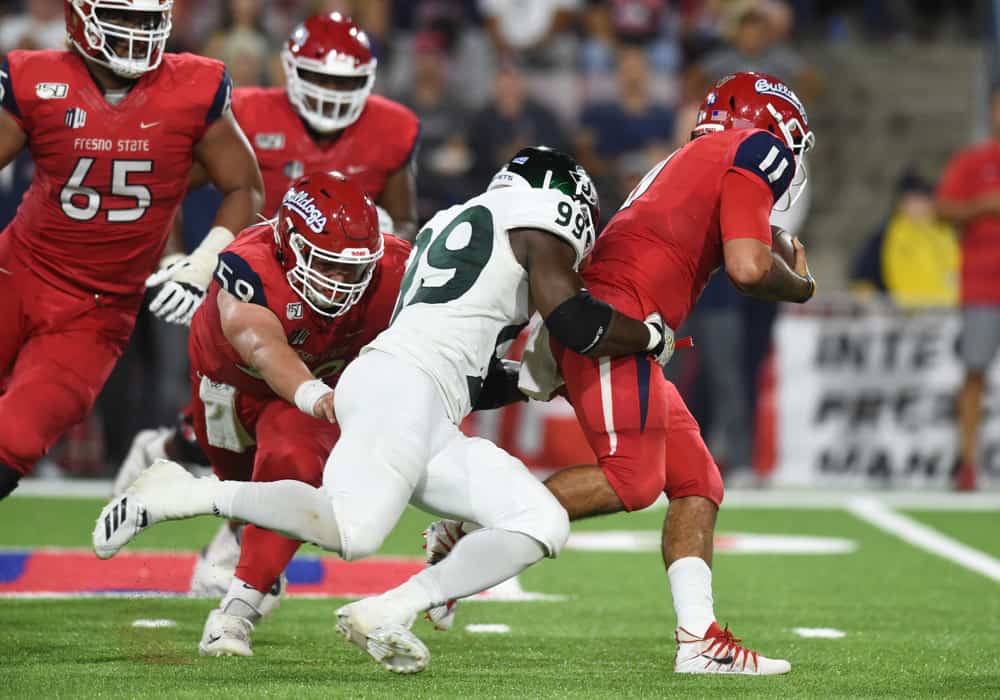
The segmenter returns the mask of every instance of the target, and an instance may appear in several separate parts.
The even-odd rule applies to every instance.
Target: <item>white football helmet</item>
[[[173,0],[65,0],[65,20],[69,41],[85,58],[108,68],[121,77],[135,79],[157,68],[162,61],[172,24],[171,15]],[[122,23],[120,17],[126,13],[134,17],[134,22]]]

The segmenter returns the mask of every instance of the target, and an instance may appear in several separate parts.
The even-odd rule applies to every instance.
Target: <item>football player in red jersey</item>
[[[230,112],[231,83],[221,63],[195,56],[163,53],[169,32],[172,0],[65,0],[66,21],[70,51],[12,51],[0,71],[0,168],[27,146],[36,166],[33,182],[14,219],[0,237],[0,323],[4,328],[0,349],[0,499],[8,494],[65,430],[85,417],[128,339],[143,296],[143,281],[159,260],[192,163],[198,161],[225,196],[208,239],[219,242],[250,223],[262,203],[262,183],[251,149]],[[175,270],[173,284],[182,286],[192,262]]]
[[[232,100],[234,115],[250,141],[262,173],[265,189],[264,216],[274,216],[290,182],[305,172],[341,171],[358,184],[392,218],[392,229],[383,224],[381,231],[391,231],[408,240],[416,231],[416,195],[412,162],[419,132],[419,121],[407,107],[371,93],[377,62],[371,52],[367,35],[351,20],[336,12],[311,16],[293,31],[281,55],[287,79],[287,88],[236,88]],[[186,410],[178,426],[139,431],[116,477],[115,493],[121,493],[156,457],[168,457],[191,464],[206,461],[197,448]],[[213,541],[201,552],[191,592],[202,595],[224,591],[240,550],[234,533],[222,527]],[[164,320],[188,323],[211,277],[211,265],[201,265],[201,280],[189,279],[186,290],[164,289],[151,304],[151,310]],[[190,183],[195,188],[204,182],[206,173],[196,165]],[[149,280],[152,287],[161,281],[161,273]]]
[[[769,74],[741,73],[721,79],[704,98],[691,142],[649,171],[599,236],[582,276],[590,293],[635,319],[658,313],[669,328],[681,326],[713,272],[721,265],[738,289],[759,299],[806,302],[816,290],[801,243],[795,238],[796,258],[791,268],[771,248],[771,209],[791,202],[789,188],[794,178],[799,193],[806,180],[801,158],[814,142],[803,106],[788,87]],[[591,358],[575,353],[540,334],[530,339],[521,371],[521,389],[535,398],[548,399],[561,382],[599,464],[562,469],[545,482],[573,519],[649,507],[662,492],[671,500],[661,545],[678,620],[675,671],[685,673],[781,674],[791,670],[788,661],[766,658],[740,645],[729,631],[718,626],[713,608],[711,569],[714,527],[724,488],[720,473],[700,434],[699,428],[674,386],[664,378],[660,367],[671,355]],[[439,560],[465,531],[459,522],[438,521],[426,531],[429,561]],[[432,621],[441,628],[451,627],[454,603],[428,611]],[[554,356],[559,377],[548,370]]]
[[[221,255],[206,301],[192,320],[189,346],[194,424],[198,440],[220,479],[267,481],[290,479],[320,486],[325,462],[340,433],[333,419],[333,390],[340,373],[362,347],[388,326],[410,249],[407,242],[380,233],[374,204],[358,185],[339,173],[321,173],[298,178],[286,192],[275,219],[247,229]],[[243,528],[240,559],[226,597],[208,617],[199,649],[203,655],[251,655],[250,634],[265,599],[301,543],[253,526]]]

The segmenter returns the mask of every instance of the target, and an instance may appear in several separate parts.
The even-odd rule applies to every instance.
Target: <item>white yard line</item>
[[[893,510],[882,501],[872,498],[856,498],[848,504],[847,509],[851,514],[883,531],[893,535],[914,546],[942,557],[969,570],[979,573],[995,581],[1000,582],[1000,561],[981,551],[968,546],[936,530]]]

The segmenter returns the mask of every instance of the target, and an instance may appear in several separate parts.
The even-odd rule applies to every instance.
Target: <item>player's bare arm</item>
[[[815,284],[808,270],[803,245],[794,238],[795,254],[793,268],[780,255],[772,250],[771,242],[770,214],[773,204],[771,193],[757,181],[735,171],[730,171],[724,176],[720,207],[720,222],[724,243],[723,249],[724,265],[729,278],[741,292],[762,300],[775,301],[804,302],[809,300],[815,292]]]
[[[417,232],[417,215],[416,180],[413,166],[408,164],[391,175],[387,180],[378,204],[392,217],[395,227],[395,235],[408,241],[413,242]]]
[[[586,292],[584,283],[574,268],[576,254],[571,246],[554,235],[535,229],[517,229],[510,231],[510,239],[515,256],[528,273],[532,299],[536,308],[544,319],[553,337],[567,347],[588,356],[615,356],[646,352],[649,348],[652,332],[644,322],[620,314],[609,305],[592,297]]]
[[[305,412],[331,422],[335,421],[333,409],[333,391],[315,377],[287,341],[280,321],[268,308],[255,304],[243,302],[224,290],[220,290],[217,299],[222,329],[226,338],[248,366],[258,371],[263,379],[276,394],[286,401],[295,405]]]
[[[195,161],[201,165],[214,185],[223,195],[213,226],[196,250],[179,262],[150,276],[146,281],[147,288],[163,284],[163,288],[149,306],[150,311],[167,322],[187,325],[203,300],[215,266],[218,253],[235,239],[235,233],[252,224],[263,205],[264,199],[263,183],[257,163],[248,141],[229,110],[225,110],[206,131],[194,151]]]
[[[26,145],[27,141],[27,136],[12,116],[0,108],[0,169],[9,164]]]
[[[204,167],[211,181],[224,197],[216,215],[214,225],[236,232],[252,224],[264,201],[264,187],[258,166],[250,145],[231,112],[227,112],[209,127],[195,149],[195,160]]]
[[[794,267],[790,267],[782,257],[761,241],[751,238],[738,238],[725,242],[724,247],[725,269],[732,282],[741,292],[762,300],[804,303],[814,296],[815,284],[808,270],[804,245],[796,238],[792,240],[796,250]]]

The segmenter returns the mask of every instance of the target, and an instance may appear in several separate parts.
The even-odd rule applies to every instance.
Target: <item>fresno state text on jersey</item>
[[[390,235],[384,237],[384,255],[377,263],[372,280],[360,300],[343,316],[328,318],[314,312],[290,286],[284,269],[275,256],[272,226],[266,223],[245,230],[219,257],[219,263],[205,302],[192,321],[189,348],[193,369],[215,381],[236,387],[238,391],[260,398],[274,397],[274,393],[252,368],[248,368],[223,334],[216,297],[223,288],[242,301],[266,307],[280,320],[289,343],[313,373],[333,386],[346,364],[355,357],[360,349],[388,326],[410,251],[409,244]]]
[[[231,84],[221,62],[187,54],[167,54],[159,68],[142,76],[118,105],[109,103],[78,53],[66,51],[12,51],[0,77],[3,105],[28,136],[28,146],[36,167],[34,180],[7,232],[13,237],[18,251],[37,273],[55,284],[88,291],[113,294],[140,294],[145,279],[158,262],[170,223],[183,196],[195,148],[208,127],[229,108]]]
[[[407,108],[383,97],[372,95],[368,97],[360,118],[327,143],[317,143],[290,102],[284,88],[238,88],[233,95],[234,114],[253,147],[265,183],[265,202],[262,213],[271,217],[277,209],[290,181],[310,172],[335,170],[343,173],[359,184],[364,192],[377,202],[389,177],[408,163],[417,141],[419,126],[416,116]]]

